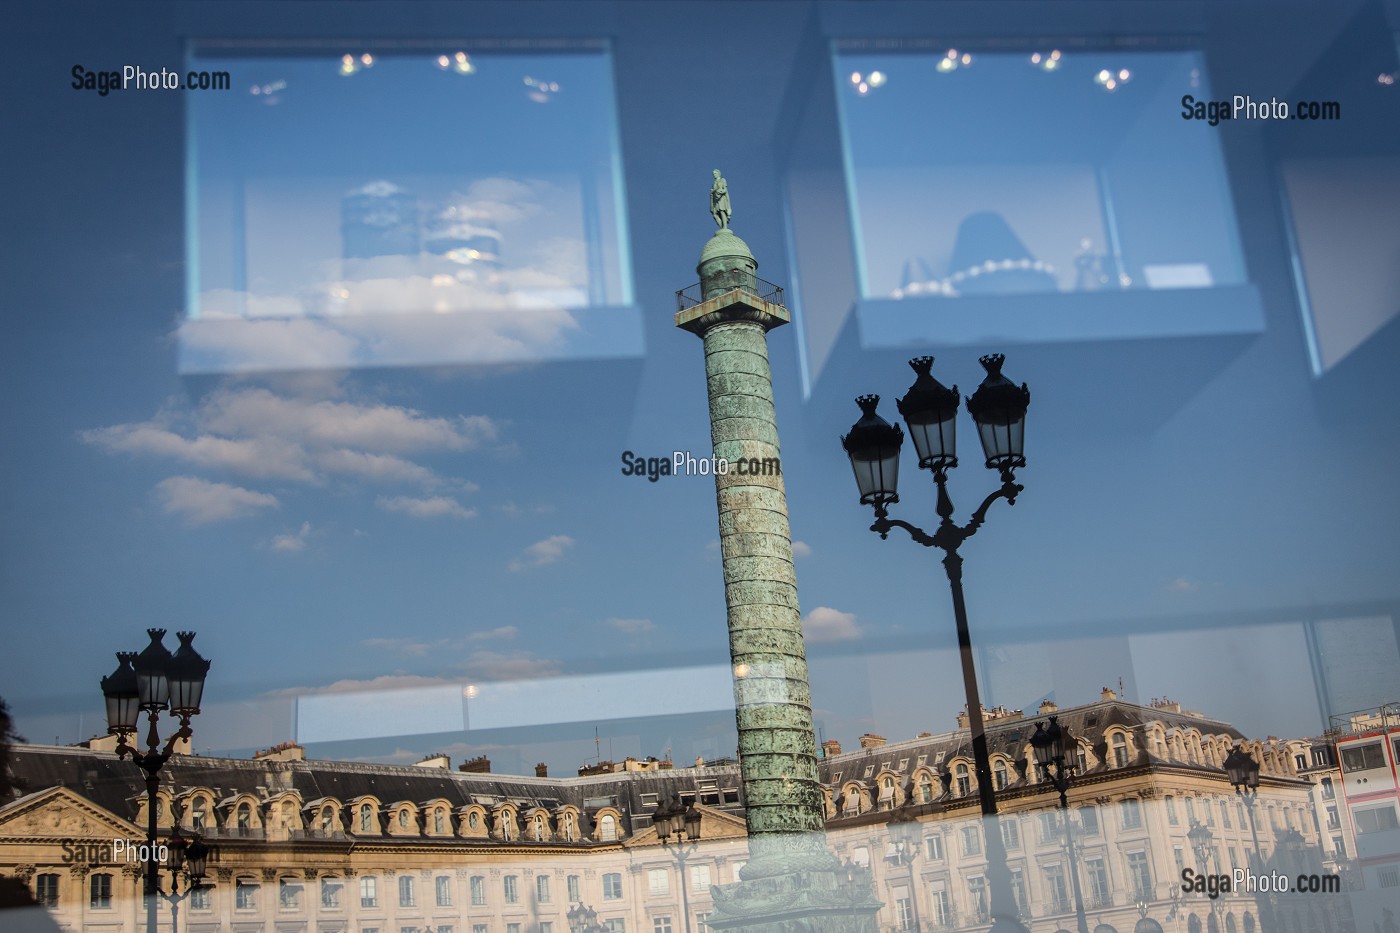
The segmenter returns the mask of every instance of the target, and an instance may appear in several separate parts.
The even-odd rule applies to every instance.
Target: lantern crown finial
[[[916,373],[921,376],[930,375],[932,366],[935,360],[934,356],[920,356],[909,360],[909,364]]]
[[[989,378],[995,379],[1001,376],[1001,368],[1005,360],[1005,355],[1001,353],[992,353],[980,357],[979,361],[987,371]]]
[[[855,400],[864,415],[874,415],[881,397],[875,394],[859,395]]]

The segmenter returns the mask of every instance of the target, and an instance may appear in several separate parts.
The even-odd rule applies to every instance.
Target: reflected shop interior
[[[1,62],[10,166],[0,474],[0,929],[117,933],[699,933],[712,930],[1021,933],[1400,933],[1400,127],[1400,0],[1252,2],[608,2],[167,2],[135,7],[87,3],[17,8]]]

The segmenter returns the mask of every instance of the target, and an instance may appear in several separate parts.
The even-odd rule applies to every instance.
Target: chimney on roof
[[[1109,687],[1106,686],[1101,689],[1101,702],[1105,702],[1115,700],[1118,698],[1116,693]]]
[[[1151,702],[1151,707],[1158,710],[1176,713],[1181,713],[1182,709],[1181,705],[1178,701],[1174,701],[1165,696],[1158,698],[1153,698]]]
[[[300,761],[305,760],[305,753],[303,748],[294,741],[287,741],[266,749],[255,752],[253,759],[263,761]]]
[[[544,778],[548,777],[548,770],[547,763],[541,762],[535,765],[535,776],[539,778]]]
[[[915,737],[919,739],[932,737],[932,733],[926,731],[922,731]]]
[[[1044,715],[1058,711],[1057,703],[1047,698],[1041,702],[1038,708],[1037,715]]]
[[[111,734],[94,737],[82,744],[91,750],[109,752],[115,752],[119,741],[118,736]]]
[[[834,739],[822,741],[821,746],[823,757],[830,757],[842,754],[842,747],[839,741]]]
[[[871,733],[866,733],[859,737],[859,744],[862,749],[873,749],[883,747],[886,743],[887,739],[883,736]]]
[[[416,766],[420,767],[446,770],[450,770],[451,766],[450,757],[444,753],[434,753],[429,755],[417,763]]]
[[[491,762],[486,756],[482,755],[472,759],[467,760],[458,766],[458,771],[462,773],[490,773],[491,769]]]
[[[697,756],[695,760],[695,768],[701,768],[705,766],[705,759],[701,756]]]

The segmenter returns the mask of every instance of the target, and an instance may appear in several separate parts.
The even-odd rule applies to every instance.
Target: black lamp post
[[[180,833],[177,823],[168,843],[169,852],[165,868],[171,873],[171,889],[169,893],[160,892],[162,897],[170,904],[172,921],[171,928],[172,933],[179,933],[178,918],[180,904],[196,892],[208,887],[202,882],[206,875],[209,850],[197,833],[193,839],[186,841]],[[182,874],[186,881],[186,891],[180,892],[180,881]]]
[[[180,647],[173,655],[163,646],[164,629],[147,629],[151,641],[141,653],[117,652],[119,665],[113,673],[100,681],[106,703],[109,733],[118,736],[117,755],[121,758],[130,757],[144,771],[147,794],[147,856],[144,890],[146,905],[147,933],[158,933],[157,896],[161,893],[157,847],[157,814],[159,773],[179,741],[191,738],[190,718],[199,713],[204,684],[211,662],[201,657],[192,646],[195,632],[177,632]],[[160,712],[168,712],[179,720],[181,727],[162,744],[157,727]],[[148,728],[145,751],[128,744],[127,739],[137,732],[141,712],[147,713]]]
[[[658,837],[662,845],[669,848],[673,837],[676,843],[671,852],[677,860],[684,918],[684,930],[688,933],[692,930],[688,897],[688,881],[685,869],[686,859],[696,850],[701,833],[701,815],[694,805],[684,806],[674,794],[653,813],[653,825],[657,828]]]
[[[908,867],[910,878],[910,900],[913,924],[899,929],[919,933],[921,925],[917,907],[919,886],[914,868],[914,861],[919,851],[922,835],[922,825],[911,813],[904,811],[889,821],[887,825],[893,850],[891,860],[896,864]]]
[[[1248,812],[1254,855],[1254,871],[1258,874],[1263,872],[1263,860],[1258,837],[1255,813],[1255,806],[1259,783],[1260,763],[1240,744],[1232,749],[1223,763],[1229,781],[1243,801]],[[1272,928],[1273,915],[1270,901],[1266,898],[1257,898],[1256,903],[1267,930]]]
[[[597,922],[597,911],[585,905],[580,902],[568,911],[566,915],[570,933],[597,933],[605,928]]]
[[[1065,823],[1065,844],[1072,883],[1079,933],[1089,933],[1078,871],[1077,857],[1067,795],[1078,760],[1074,753],[1077,743],[1067,728],[1059,724],[1056,716],[1050,716],[1047,723],[1039,722],[1030,740],[1037,763],[1045,780],[1049,780],[1058,792]]]
[[[962,586],[961,544],[983,524],[987,511],[998,498],[1013,504],[1023,487],[1015,482],[1014,469],[1025,465],[1023,449],[1025,419],[1030,393],[1024,384],[1018,388],[1000,373],[1005,356],[993,353],[979,359],[988,374],[967,404],[978,429],[987,468],[999,471],[1002,486],[986,497],[965,526],[952,522],[953,506],[947,492],[947,471],[957,465],[956,440],[957,387],[946,388],[931,376],[932,356],[909,361],[918,377],[898,406],[915,444],[920,468],[931,470],[937,489],[936,510],[941,522],[932,535],[909,523],[888,517],[887,506],[898,502],[898,460],[904,432],[875,413],[880,396],[868,395],[857,398],[863,416],[841,440],[854,470],[862,504],[873,505],[876,519],[870,528],[885,539],[893,527],[903,528],[916,543],[944,551],[943,564],[950,584],[963,673],[972,747],[983,819],[994,928],[1020,929],[1001,835]]]

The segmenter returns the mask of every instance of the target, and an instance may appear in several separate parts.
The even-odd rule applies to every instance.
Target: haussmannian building
[[[569,933],[569,910],[582,904],[595,910],[599,924],[618,933],[701,933],[711,905],[710,887],[736,881],[747,857],[738,766],[732,760],[679,768],[660,762],[631,762],[566,778],[491,774],[481,759],[453,768],[443,755],[409,766],[307,760],[301,747],[287,743],[247,760],[179,754],[164,768],[157,815],[162,834],[199,835],[212,847],[208,883],[181,904],[178,933]],[[1350,892],[1274,895],[1229,892],[1217,898],[1182,890],[1182,871],[1228,876],[1236,869],[1338,877],[1355,888],[1365,883],[1318,817],[1328,811],[1321,795],[1342,782],[1314,765],[1315,740],[1249,740],[1230,725],[1164,700],[1134,705],[1105,689],[1097,703],[1060,710],[1047,701],[1032,718],[1014,710],[987,710],[987,734],[1015,900],[1031,933],[1076,930],[1073,874],[1077,873],[1090,933],[1351,933]],[[962,729],[895,742],[867,734],[851,752],[827,741],[820,765],[829,841],[854,878],[874,883],[881,930],[985,931],[990,925],[976,781],[965,721]],[[13,797],[0,803],[0,874],[21,879],[61,929],[75,933],[140,933],[144,928],[140,864],[113,857],[113,840],[143,841],[147,802],[139,769],[110,752],[111,740],[95,740],[84,747],[21,745],[12,750]],[[1029,742],[1037,720],[1053,714],[1078,738],[1076,775],[1067,795],[1076,858],[1069,859],[1058,794],[1040,779]],[[662,846],[650,814],[673,797],[701,813],[701,839],[694,847]],[[1234,792],[1221,766],[1230,749],[1242,743],[1263,766],[1253,807]],[[918,821],[917,844],[897,846],[890,821]],[[170,932],[170,910],[162,904],[162,931]]]

